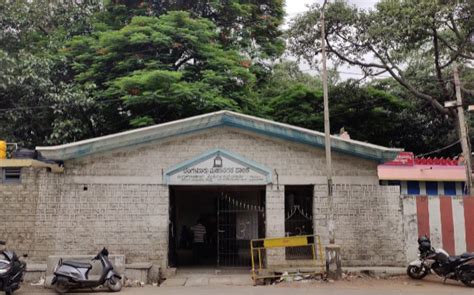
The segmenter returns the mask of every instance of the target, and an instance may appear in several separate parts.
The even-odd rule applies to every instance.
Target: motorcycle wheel
[[[119,278],[115,277],[111,277],[106,283],[106,287],[112,292],[117,292],[121,290],[122,288],[122,282]]]
[[[407,274],[410,278],[418,280],[423,279],[429,272],[429,271],[426,267],[422,266],[421,267],[413,265],[409,265],[407,269]]]
[[[469,280],[471,281],[467,280],[461,280],[461,282],[465,285],[469,287],[474,288],[474,280]]]
[[[465,285],[469,287],[474,288],[474,274],[471,273],[467,274],[461,273],[460,276],[460,281]]]
[[[12,295],[13,293],[13,291],[9,290],[7,291],[5,291],[5,295]]]
[[[67,293],[70,289],[67,279],[62,278],[58,278],[55,284],[54,283],[54,288],[57,293],[62,294]]]

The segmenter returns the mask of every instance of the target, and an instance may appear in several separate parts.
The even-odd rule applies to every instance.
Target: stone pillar
[[[323,184],[316,184],[314,187],[313,210],[313,218],[314,234],[320,236],[323,247],[329,243],[328,222],[327,224],[328,216],[327,185]]]
[[[151,216],[149,220],[150,224],[156,232],[153,236],[154,237],[153,252],[154,252],[151,258],[152,266],[149,271],[148,276],[148,280],[152,282],[157,282],[160,277],[160,273],[167,271],[168,264],[169,238],[169,200],[169,187],[165,185],[159,185],[155,192],[157,193],[155,206],[157,211],[155,215]]]
[[[285,204],[284,195],[284,188],[283,184],[278,186],[274,184],[272,185],[267,185],[266,190],[266,238],[277,237],[285,237],[285,217],[284,208]],[[285,262],[285,253],[284,249],[267,249],[267,266],[283,265]]]

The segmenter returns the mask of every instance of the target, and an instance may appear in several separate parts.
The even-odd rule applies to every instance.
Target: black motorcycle
[[[91,264],[87,263],[68,261],[63,261],[60,259],[54,271],[54,276],[52,282],[52,284],[58,293],[67,293],[69,290],[74,289],[93,288],[101,286],[106,286],[110,291],[115,292],[120,291],[122,287],[121,277],[114,269],[112,264],[108,258],[109,251],[104,247],[91,261],[98,260],[102,263],[102,271],[101,275],[95,278],[89,276],[89,272],[92,268]]]
[[[0,291],[4,291],[6,295],[10,295],[16,290],[20,288],[20,284],[23,280],[23,278],[26,268],[26,264],[24,261],[20,261],[17,255],[12,251],[4,250],[0,252]],[[0,245],[5,245],[6,243],[4,241],[0,241]]]
[[[418,238],[419,250],[420,254],[418,259],[410,263],[407,269],[407,273],[410,278],[419,280],[423,278],[432,271],[445,280],[450,279],[460,281],[467,286],[474,287],[474,253],[465,253],[459,256],[450,256],[445,250],[432,248],[430,239],[426,235]]]

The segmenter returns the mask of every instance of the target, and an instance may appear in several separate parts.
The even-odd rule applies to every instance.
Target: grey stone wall
[[[273,183],[287,184],[296,183],[325,183],[325,169],[324,150],[290,142],[250,134],[231,128],[223,127],[170,139],[168,141],[131,147],[93,155],[66,162],[66,176],[70,177],[73,182],[80,182],[85,180],[89,182],[126,183],[162,183],[162,173],[166,170],[181,162],[188,160],[211,149],[222,148],[238,154],[276,171],[273,176]],[[337,153],[334,153],[333,158],[334,172],[336,180],[345,183],[369,181],[373,184],[378,182],[375,162]],[[275,174],[279,175],[278,182]]]
[[[47,247],[38,248],[34,255],[43,259],[53,251],[55,255],[68,254],[93,254],[106,245],[111,253],[126,254],[127,262],[148,261],[152,260],[166,263],[167,254],[166,250],[168,229],[168,191],[160,185],[122,184],[79,184],[63,183],[59,194],[59,202],[56,202],[58,195],[54,196],[43,190],[41,194],[44,199],[40,202],[36,213],[38,228],[36,240]]]
[[[400,196],[399,187],[395,186],[363,185],[334,185],[334,211],[336,242],[341,248],[343,266],[372,266],[376,265],[395,266],[403,266],[406,260],[405,247],[405,237],[403,223],[402,206]],[[315,233],[321,235],[324,243],[328,243],[329,239],[326,220],[328,211],[327,185],[316,185],[314,192],[314,219]]]
[[[30,254],[30,250],[34,248],[34,237],[36,222],[35,213],[38,202],[38,186],[39,188],[38,177],[39,171],[36,171],[31,168],[22,168],[21,184],[4,184],[0,183],[0,240],[4,240],[8,243],[7,247],[15,250],[18,255],[26,254]]]

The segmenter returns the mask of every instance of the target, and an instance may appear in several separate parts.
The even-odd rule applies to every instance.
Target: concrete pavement
[[[219,286],[252,286],[253,282],[249,275],[230,275],[208,276],[204,275],[182,276],[178,276],[168,279],[162,283],[161,287],[179,287],[183,286],[188,287],[196,287]]]

